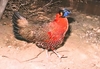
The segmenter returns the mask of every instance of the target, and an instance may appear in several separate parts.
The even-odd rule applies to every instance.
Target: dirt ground
[[[21,41],[15,38],[13,32],[12,28],[11,19],[4,19],[0,21],[0,69],[100,69],[100,17],[98,16],[92,16],[84,14],[77,12],[73,12],[73,15],[70,17],[73,17],[75,20],[75,22],[70,23],[71,29],[70,35],[66,42],[65,42],[64,46],[63,46],[58,49],[57,50],[58,53],[62,55],[67,56],[67,58],[65,58],[59,59],[54,53],[50,52],[48,53],[52,54],[47,58],[46,53],[43,49],[39,48],[34,44],[25,42],[26,41]]]

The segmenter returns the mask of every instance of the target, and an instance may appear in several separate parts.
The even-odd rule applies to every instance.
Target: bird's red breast
[[[51,29],[50,30],[48,33],[48,34],[50,38],[54,36],[56,38],[60,38],[64,33],[65,35],[65,33],[68,29],[68,25],[69,27],[67,18],[64,18],[62,17],[58,14],[56,14],[56,16],[54,20],[54,21],[51,22],[49,26],[50,26]]]
[[[69,27],[67,18],[64,18],[62,17],[58,14],[56,14],[56,17],[54,21],[56,23],[61,27],[59,27],[62,31],[66,32],[64,31],[68,30],[68,25]]]

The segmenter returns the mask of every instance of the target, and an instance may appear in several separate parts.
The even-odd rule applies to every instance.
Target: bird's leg
[[[56,50],[53,50],[53,52],[58,56],[56,57],[62,58],[62,57],[59,53],[58,54]],[[47,49],[46,50],[46,53],[47,59],[50,55]]]
[[[57,57],[61,58],[59,59],[63,58],[68,58],[63,55],[61,55],[55,50],[52,51],[57,55]]]
[[[48,50],[46,48],[46,54],[47,58],[50,56]]]
[[[52,51],[57,55],[57,57],[61,58],[63,57],[59,54],[57,54],[59,53],[55,50]]]
[[[57,56],[58,57],[61,59],[62,58],[67,58],[67,56],[61,55],[55,50],[52,50]],[[46,50],[46,55],[48,59],[50,56],[50,55],[47,49]]]

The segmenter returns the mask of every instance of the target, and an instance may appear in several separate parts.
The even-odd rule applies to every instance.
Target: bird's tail
[[[13,24],[17,24],[17,20],[21,18],[20,17],[19,12],[14,12],[12,19]]]
[[[28,25],[28,21],[25,19],[27,18],[25,18],[18,13],[20,12],[14,12],[12,19],[13,19],[13,24],[17,25],[19,27],[26,27]]]
[[[27,26],[25,25],[27,23],[27,20],[19,14],[19,12],[14,12],[13,17],[12,17],[12,23],[13,23],[13,31],[16,38],[22,40],[26,40],[19,34],[20,27],[24,27],[24,26]],[[25,22],[26,21],[26,22]],[[25,23],[25,24],[24,23]]]

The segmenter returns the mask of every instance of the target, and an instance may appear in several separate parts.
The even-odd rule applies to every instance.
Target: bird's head
[[[58,11],[60,12],[58,12],[61,17],[65,17],[69,15],[69,14],[72,12],[67,9],[63,8]]]

